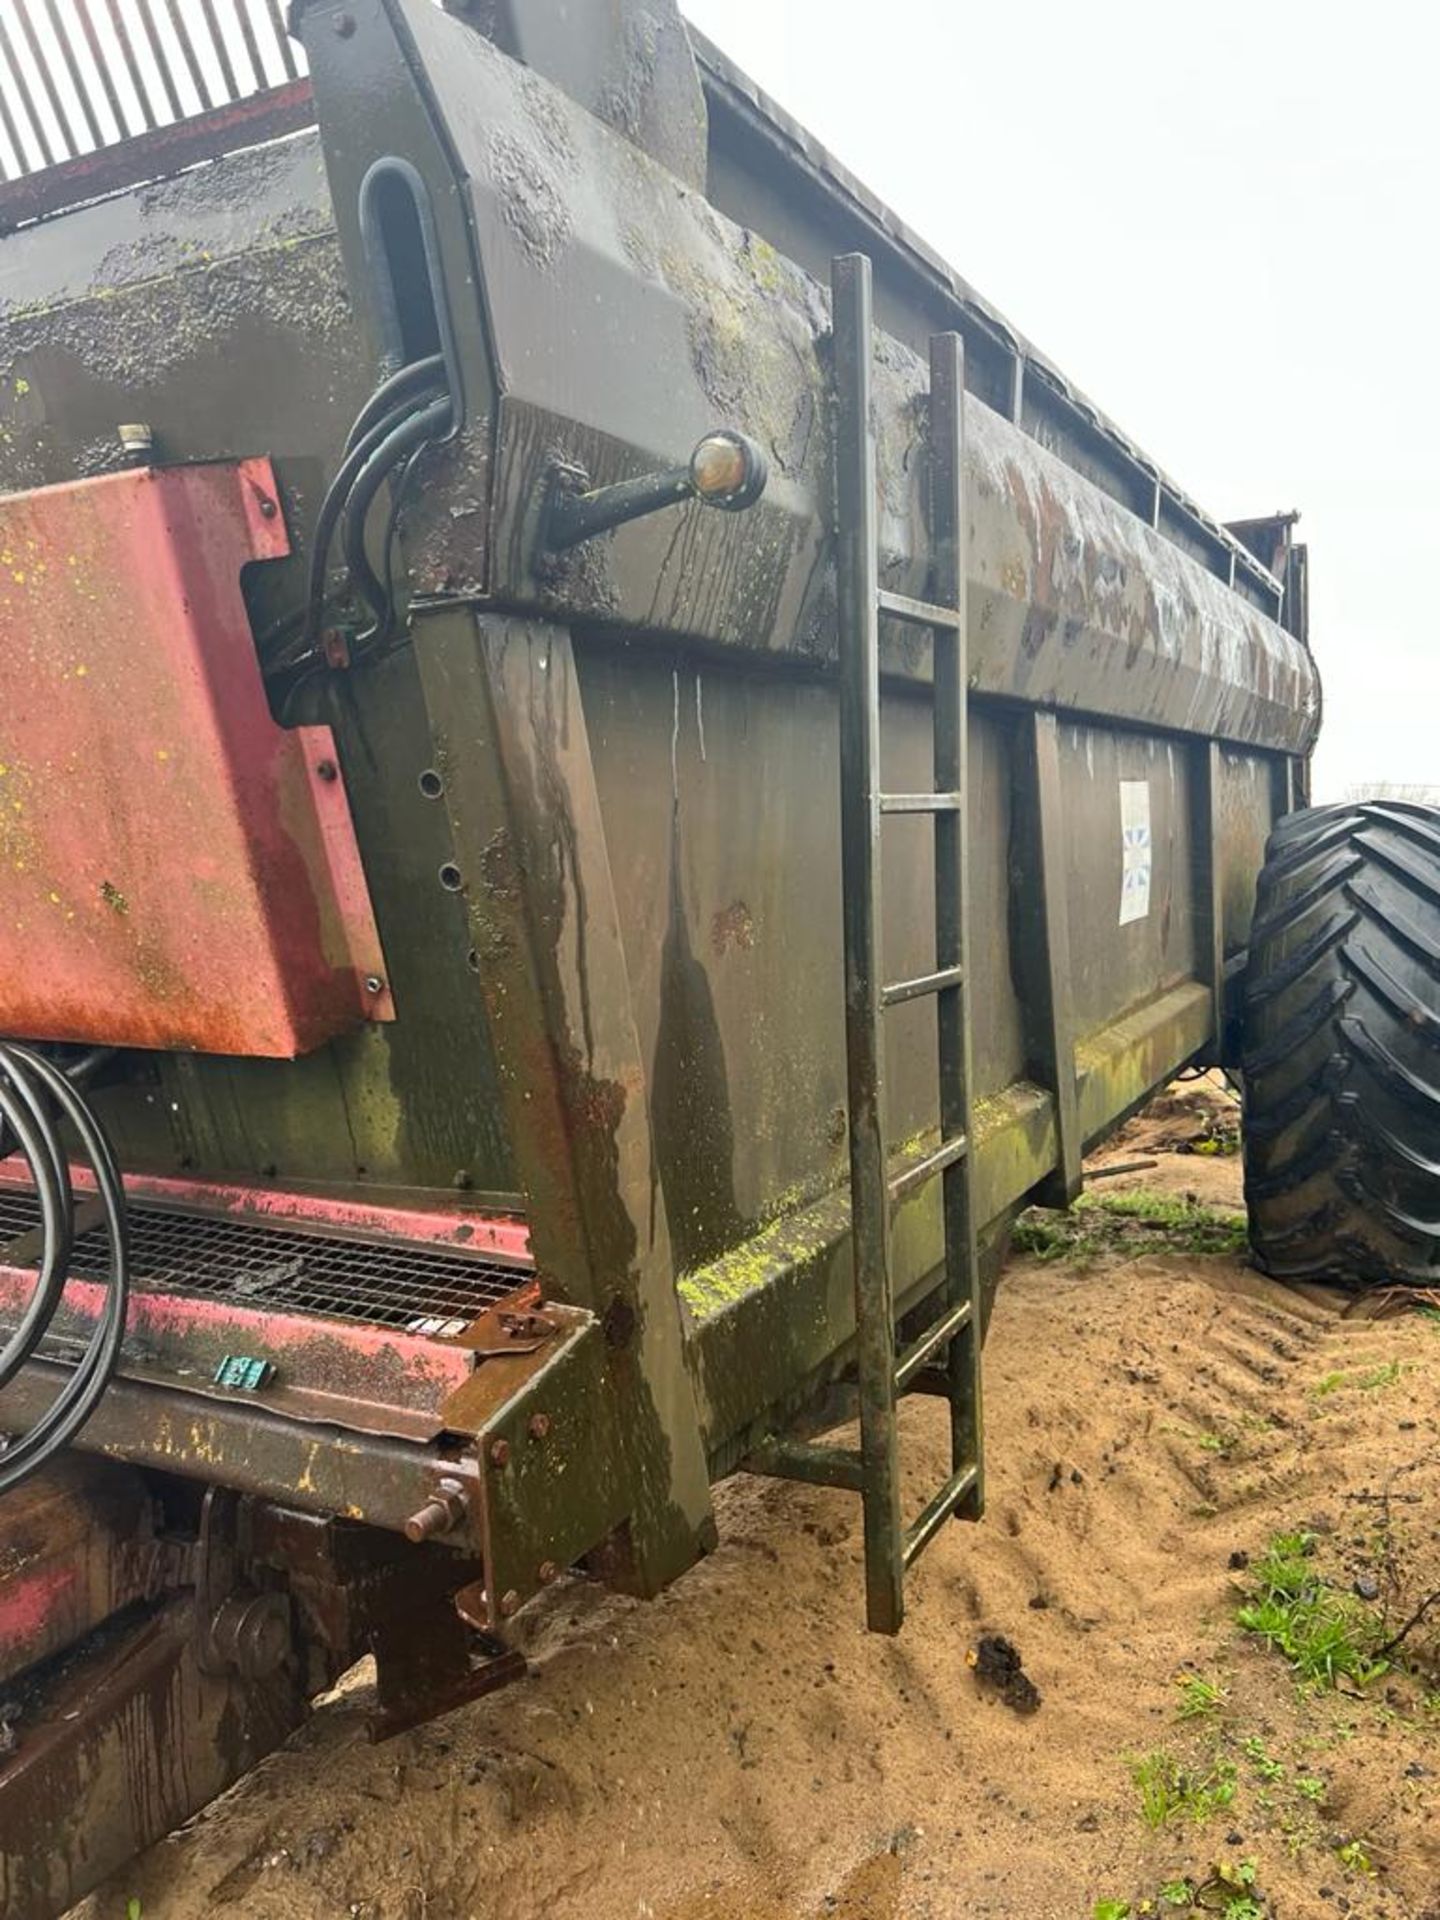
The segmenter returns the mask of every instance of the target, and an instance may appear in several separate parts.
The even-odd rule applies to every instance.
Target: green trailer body
[[[65,1631],[72,1647],[133,1606],[207,1756],[226,1702],[248,1735],[145,1805],[94,1814],[106,1837],[84,1857],[36,1858],[41,1808],[73,1751],[24,1739],[0,1770],[0,1883],[25,1919],[51,1912],[283,1736],[315,1686],[366,1644],[381,1653],[384,1730],[511,1676],[507,1621],[568,1566],[653,1594],[714,1544],[711,1483],[743,1465],[834,1480],[865,1492],[873,1622],[898,1625],[901,1534],[881,1524],[894,1488],[894,1364],[939,1313],[956,1322],[906,1379],[949,1396],[974,1470],[944,1510],[979,1514],[978,1338],[1010,1226],[1021,1207],[1074,1198],[1082,1155],[1186,1064],[1232,1058],[1228,1023],[1267,835],[1303,799],[1320,698],[1305,631],[1304,557],[1284,519],[1225,527],[1207,517],[990,307],[659,0],[567,12],[533,0],[443,10],[427,0],[316,0],[293,9],[305,63],[236,107],[19,178],[0,198],[0,532],[71,490],[267,463],[285,549],[240,574],[247,654],[277,733],[326,729],[379,947],[370,1006],[293,1058],[239,1041],[208,1046],[196,979],[137,977],[123,1008],[101,997],[63,1032],[0,1026],[63,1065],[103,1049],[85,1088],[129,1184],[144,1306],[73,1449],[0,1507],[64,1568],[81,1533],[106,1566]],[[372,390],[425,357],[439,363],[450,414],[420,453],[394,518],[395,623],[375,641],[333,567],[320,628],[302,618],[321,508]],[[100,1311],[99,1279],[0,1395],[0,1427],[33,1431]],[[722,429],[764,464],[763,492],[740,511],[713,511],[687,478],[693,447]],[[653,475],[680,476],[669,502],[566,544],[565,497],[605,517]],[[199,1044],[136,1045],[136,1012],[195,1023]],[[0,1194],[16,1271],[35,1257],[35,1220]],[[0,1647],[0,1678],[40,1674],[54,1640]],[[204,829],[158,820],[182,887]],[[865,1433],[857,1452],[815,1443],[859,1398]],[[139,1593],[113,1567],[143,1534],[153,1570]],[[337,1275],[324,1297],[297,1288],[323,1243]],[[28,767],[37,807],[55,807],[53,762]],[[120,1696],[83,1733],[110,1756]],[[216,1227],[253,1236],[222,1273]]]

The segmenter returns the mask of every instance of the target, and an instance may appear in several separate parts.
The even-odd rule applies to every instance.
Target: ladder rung
[[[748,1457],[746,1465],[749,1470],[777,1477],[860,1492],[865,1484],[860,1452],[842,1448],[778,1438],[763,1441]]]
[[[947,1312],[920,1336],[902,1355],[896,1367],[895,1382],[898,1391],[903,1392],[932,1356],[970,1323],[973,1311],[970,1301],[964,1301]]]
[[[907,1569],[930,1542],[946,1519],[950,1517],[978,1479],[978,1466],[972,1462],[957,1470],[925,1508],[915,1523],[906,1533],[902,1561]]]
[[[898,1201],[939,1173],[964,1157],[968,1150],[968,1136],[958,1135],[946,1141],[922,1160],[908,1167],[889,1181],[888,1190],[892,1201]]]
[[[889,984],[882,987],[881,1000],[882,1007],[887,1008],[906,1001],[958,987],[963,981],[963,970],[957,965],[908,980]]]
[[[934,814],[959,812],[963,804],[963,798],[958,792],[923,792],[919,793],[882,793],[879,797],[880,811],[884,814]]]
[[[957,609],[919,600],[903,594],[881,589],[877,594],[877,606],[880,613],[917,626],[958,630],[962,623],[962,615]]]

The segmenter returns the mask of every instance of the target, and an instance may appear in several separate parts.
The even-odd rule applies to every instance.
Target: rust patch
[[[711,943],[715,954],[721,955],[733,948],[743,951],[753,950],[757,938],[754,918],[746,903],[740,898],[714,913],[711,926]]]
[[[6,660],[6,697],[0,713],[0,1028],[36,1038],[277,1057],[302,1054],[366,1018],[393,1018],[387,995],[362,983],[386,977],[342,782],[315,772],[336,759],[329,727],[281,729],[271,717],[239,582],[243,566],[290,552],[268,460],[156,470],[142,469],[0,498],[0,644]]]

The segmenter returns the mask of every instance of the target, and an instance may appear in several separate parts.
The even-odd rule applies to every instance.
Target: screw
[[[334,17],[333,28],[336,35],[343,39],[351,37],[355,32],[356,24],[352,15],[347,12],[343,12]]]
[[[556,1563],[552,1560],[546,1560],[539,1565],[538,1572],[538,1580],[543,1585],[551,1584],[558,1577],[559,1569]]]
[[[366,991],[371,995],[378,995],[385,989],[385,980],[377,974],[370,974],[365,977],[364,984]]]
[[[262,517],[269,519],[274,518],[278,510],[275,501],[269,497],[261,494],[258,501],[258,509]]]
[[[499,1604],[499,1611],[504,1618],[512,1615],[518,1610],[520,1603],[519,1594],[513,1589],[509,1589],[502,1595]]]
[[[499,1468],[506,1466],[510,1458],[511,1451],[509,1442],[502,1438],[497,1438],[491,1444],[489,1450],[489,1457],[493,1465]]]
[[[543,1441],[550,1433],[552,1424],[551,1417],[543,1412],[537,1412],[531,1416],[528,1425],[528,1431],[531,1438],[537,1441]]]
[[[318,778],[327,783],[335,781],[338,777],[338,768],[335,762],[329,759],[323,759],[316,764],[315,770]]]

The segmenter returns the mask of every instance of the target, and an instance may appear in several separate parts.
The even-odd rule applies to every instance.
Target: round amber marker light
[[[723,500],[742,491],[749,477],[749,462],[745,448],[736,440],[727,435],[715,434],[702,439],[696,447],[691,460],[691,478],[697,495],[706,500]]]

